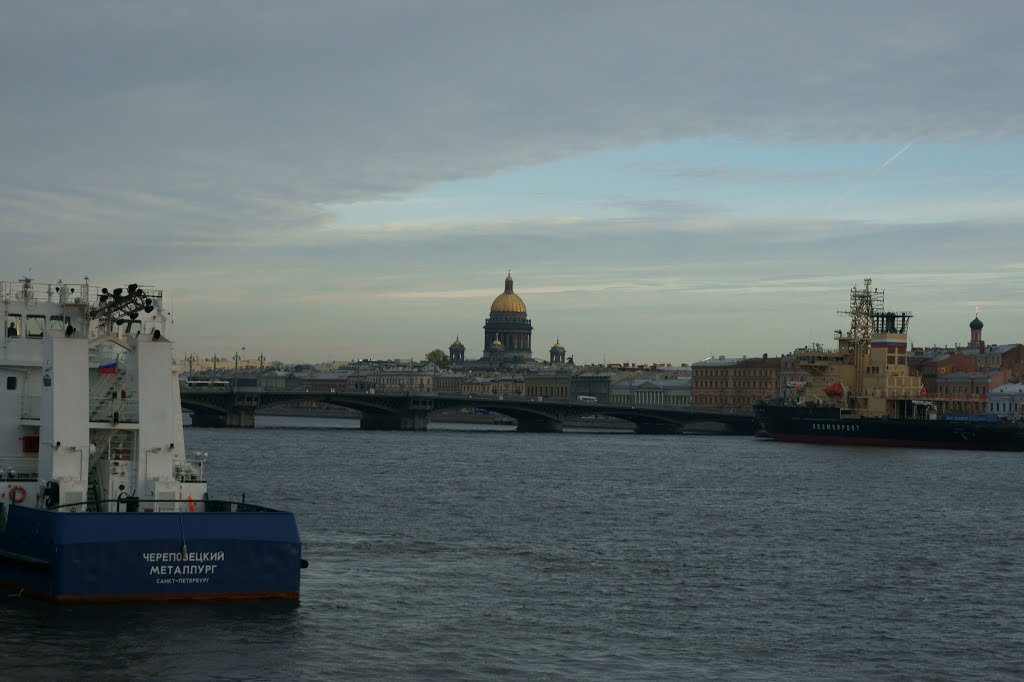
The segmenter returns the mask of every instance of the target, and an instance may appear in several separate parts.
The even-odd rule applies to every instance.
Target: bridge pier
[[[428,420],[426,413],[383,414],[364,413],[360,420],[360,429],[365,430],[389,430],[412,431],[423,431],[427,429]]]
[[[224,418],[224,426],[231,428],[255,428],[255,410],[248,408],[236,408],[229,409]]]
[[[546,419],[539,417],[527,417],[517,416],[517,432],[534,433],[559,433],[563,431],[563,424],[560,420]]]

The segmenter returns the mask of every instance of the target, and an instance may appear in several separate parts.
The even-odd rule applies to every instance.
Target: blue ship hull
[[[255,599],[298,599],[302,560],[298,529],[293,513],[275,511],[174,513],[75,513],[50,511],[18,506],[7,506],[5,525],[0,517],[0,582],[27,595],[62,602]]]

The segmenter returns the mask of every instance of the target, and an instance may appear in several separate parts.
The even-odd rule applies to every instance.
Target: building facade
[[[1024,345],[1015,343],[1010,344],[986,345],[985,352],[974,356],[979,371],[989,371],[1004,370],[1008,372],[1014,380],[1024,379]]]
[[[568,400],[572,377],[570,371],[558,371],[554,372],[540,372],[528,374],[525,378],[524,384],[525,396],[533,399]]]
[[[1024,384],[1018,383],[1009,383],[989,390],[989,412],[994,414],[1001,419],[1012,420],[1024,419]]]
[[[921,377],[922,384],[927,394],[934,394],[938,392],[938,378],[954,373],[970,373],[978,370],[975,360],[960,353],[949,353],[941,352],[927,355],[912,354],[908,359],[908,366],[911,372]]]
[[[664,390],[654,381],[643,379],[626,379],[615,383],[610,386],[609,400],[612,404],[638,406],[662,406],[664,402]]]
[[[756,402],[777,397],[781,394],[780,388],[781,358],[772,358],[764,355],[760,358],[711,358],[692,364],[692,391],[694,408],[701,409],[743,412],[752,412]]]
[[[614,376],[611,372],[581,372],[571,376],[571,384],[569,394],[574,400],[579,395],[585,395],[595,397],[597,401],[602,403],[610,401],[610,387],[613,382]]]
[[[976,414],[988,412],[990,407],[990,391],[1006,383],[1007,373],[1003,371],[996,372],[951,372],[937,378],[937,390],[931,397],[942,404],[941,412],[960,414]]]

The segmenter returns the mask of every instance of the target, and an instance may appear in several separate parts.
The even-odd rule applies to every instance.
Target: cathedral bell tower
[[[449,356],[451,365],[463,364],[465,360],[465,347],[457,335],[456,339],[454,341],[449,347]]]
[[[556,342],[550,349],[550,364],[565,364],[566,352],[559,339],[556,338]]]

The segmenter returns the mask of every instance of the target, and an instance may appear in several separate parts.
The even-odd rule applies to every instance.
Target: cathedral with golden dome
[[[527,309],[525,303],[513,290],[513,281],[510,271],[506,278],[504,291],[493,300],[490,309],[490,313],[484,324],[484,343],[483,356],[494,364],[523,362],[532,360],[531,340],[533,327],[527,316]]]
[[[466,360],[465,353],[466,347],[457,335],[454,341],[449,347],[450,365],[464,368],[487,369],[526,367],[543,364],[541,360],[534,358],[532,352],[532,323],[527,317],[527,309],[523,299],[513,291],[513,280],[509,271],[503,291],[491,303],[489,315],[485,321],[483,353],[479,360]],[[550,350],[550,365],[574,364],[572,358],[567,359],[564,347],[558,339]]]

